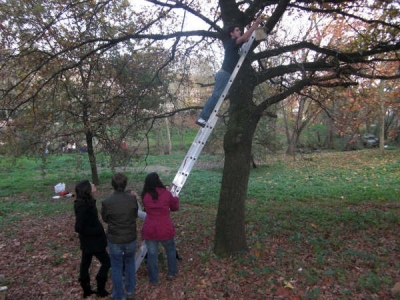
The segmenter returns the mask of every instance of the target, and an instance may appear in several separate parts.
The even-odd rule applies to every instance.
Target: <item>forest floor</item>
[[[391,295],[391,289],[396,281],[400,282],[400,272],[398,268],[400,259],[400,229],[383,227],[370,232],[370,244],[366,243],[363,237],[343,231],[338,233],[358,247],[358,255],[343,255],[343,260],[336,262],[338,270],[345,270],[334,274],[321,266],[320,272],[307,272],[307,267],[315,271],[315,250],[311,246],[303,251],[292,251],[296,244],[285,235],[276,235],[265,239],[265,244],[260,245],[259,240],[252,242],[252,238],[263,229],[254,223],[248,236],[249,242],[249,252],[235,258],[221,259],[214,256],[212,249],[216,212],[217,208],[185,203],[179,212],[173,213],[173,221],[176,226],[176,241],[179,254],[182,258],[178,263],[179,273],[173,281],[166,281],[165,260],[160,260],[160,285],[155,287],[148,284],[146,267],[142,264],[137,274],[136,299],[315,299],[397,299]],[[58,201],[71,201],[71,210],[60,212],[51,216],[19,216],[21,220],[3,228],[0,234],[0,275],[7,288],[7,300],[41,299],[82,299],[82,294],[78,281],[80,254],[78,236],[74,231],[73,198],[63,198]],[[379,267],[376,259],[362,257],[374,243],[377,239],[382,246],[381,253],[383,258],[392,269],[383,270],[385,276],[364,275],[369,274],[366,269],[374,270]],[[382,286],[382,281],[392,278],[388,288],[383,290],[374,290],[375,282]],[[99,189],[96,199],[102,199],[109,191],[108,186]],[[91,270],[93,283],[99,263],[94,259]],[[107,290],[112,291],[111,278],[107,283]],[[139,238],[142,221],[138,220]],[[25,201],[13,198],[9,201]],[[86,299],[97,299],[95,295]]]

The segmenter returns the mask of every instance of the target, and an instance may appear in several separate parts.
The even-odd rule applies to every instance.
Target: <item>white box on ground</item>
[[[6,296],[7,286],[0,286],[0,300],[5,300],[6,298]]]
[[[65,191],[65,183],[58,183],[58,184],[54,186],[54,190],[56,194],[61,193],[59,192]]]

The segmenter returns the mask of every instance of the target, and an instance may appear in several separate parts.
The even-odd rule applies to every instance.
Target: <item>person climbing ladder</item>
[[[231,75],[234,70],[236,65],[239,60],[240,56],[239,51],[240,47],[249,39],[255,29],[260,25],[262,21],[261,16],[259,16],[252,25],[243,35],[238,25],[233,25],[228,28],[228,38],[224,41],[224,45],[225,53],[223,63],[221,69],[216,73],[215,78],[215,85],[212,94],[204,106],[202,111],[196,121],[196,124],[204,128],[206,124],[224,89],[228,82]]]

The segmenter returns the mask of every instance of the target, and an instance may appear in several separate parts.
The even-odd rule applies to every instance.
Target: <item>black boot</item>
[[[106,281],[107,283],[107,278],[100,277],[96,277],[97,283],[97,295],[100,297],[105,297],[109,295],[109,292],[105,289]]]
[[[84,298],[96,293],[91,289],[90,283],[90,279],[88,278],[84,279],[80,278],[79,281],[84,293],[83,295],[83,299]]]

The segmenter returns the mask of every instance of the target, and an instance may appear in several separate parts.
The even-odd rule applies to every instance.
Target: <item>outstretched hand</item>
[[[263,19],[261,15],[260,16],[259,15],[255,21],[254,21],[253,25],[256,25],[258,27],[263,21]]]
[[[254,30],[261,24],[262,20],[261,16],[259,16],[253,23],[249,29],[240,37],[236,39],[236,44],[241,44],[247,42],[249,39]]]
[[[132,190],[129,192],[137,198],[139,198],[139,196],[135,190]]]

